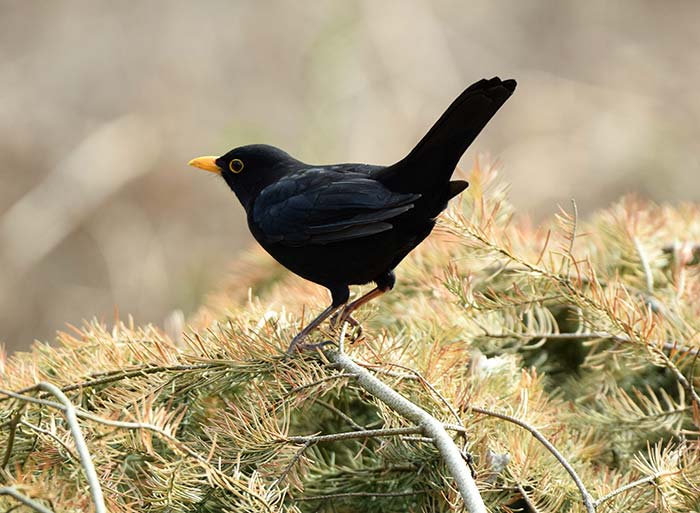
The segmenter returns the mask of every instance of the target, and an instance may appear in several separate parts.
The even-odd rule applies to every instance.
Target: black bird
[[[280,263],[299,276],[329,288],[333,302],[292,340],[287,352],[293,352],[310,332],[345,304],[335,321],[352,321],[351,313],[359,306],[393,288],[395,281],[394,269],[404,257],[429,235],[435,224],[435,220],[450,199],[469,187],[466,181],[450,179],[459,159],[484,127],[515,90],[516,81],[496,78],[478,80],[459,96],[406,157],[391,166],[359,164],[309,165],[272,146],[258,144],[238,147],[219,157],[201,157],[188,162],[193,166],[219,174],[234,192],[245,209],[250,231],[263,248]],[[376,288],[349,304],[349,285],[370,283],[375,282]]]

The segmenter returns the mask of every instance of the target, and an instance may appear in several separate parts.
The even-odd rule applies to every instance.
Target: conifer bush
[[[398,287],[359,313],[363,331],[325,326],[313,335],[314,342],[332,341],[359,366],[443,423],[468,463],[487,509],[493,512],[700,512],[700,409],[698,356],[700,349],[700,208],[696,205],[658,205],[629,196],[586,220],[579,219],[574,203],[538,227],[514,212],[493,169],[475,166],[469,191],[442,217],[439,229],[398,268]],[[256,250],[240,260],[219,292],[189,322],[181,339],[152,326],[134,326],[130,320],[109,325],[94,321],[60,334],[55,344],[36,343],[30,351],[3,358],[0,391],[0,447],[3,511],[91,512],[100,508],[83,449],[87,449],[107,512],[466,512],[465,502],[433,438],[361,385],[357,375],[337,364],[338,348],[331,344],[291,358],[282,353],[304,319],[328,302],[323,289],[286,273]]]

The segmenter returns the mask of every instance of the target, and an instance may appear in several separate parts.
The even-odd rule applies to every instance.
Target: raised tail
[[[491,79],[483,79],[469,86],[450,106],[414,148],[405,158],[393,165],[383,169],[376,174],[377,178],[390,188],[398,192],[429,192],[448,182],[460,158],[484,127],[516,89],[516,81],[511,79],[502,81],[498,76]],[[463,188],[453,192],[458,193],[466,187],[466,182]]]

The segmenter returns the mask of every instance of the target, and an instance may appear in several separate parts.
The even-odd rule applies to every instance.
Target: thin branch
[[[570,242],[568,249],[568,255],[573,258],[573,252],[575,240],[577,235],[578,219],[578,210],[577,205],[575,199],[572,198],[571,201],[573,209],[572,224],[572,228]]]
[[[25,426],[38,433],[43,434],[53,439],[57,443],[63,447],[69,455],[72,460],[78,461],[79,459],[67,444],[60,439],[56,434],[48,430],[44,429],[29,422],[21,419],[20,424]]]
[[[273,483],[271,488],[275,488],[279,486],[286,478],[296,464],[301,458],[307,449],[312,446],[315,442],[309,440],[303,443],[303,444],[295,454],[294,456],[290,461],[285,467],[280,475]]]
[[[416,491],[392,492],[350,492],[331,494],[294,498],[293,500],[300,502],[307,501],[325,500],[360,497],[403,497],[428,493],[428,490],[418,490]]]
[[[315,403],[327,409],[337,415],[344,420],[354,428],[358,430],[364,430],[367,428],[358,423],[347,414],[338,408],[331,404],[325,401],[316,398]]]
[[[413,374],[409,374],[401,373],[382,368],[383,367],[380,366],[384,364],[374,364],[366,362],[358,361],[354,360],[357,364],[370,369],[375,373],[397,378],[402,379],[417,380],[418,378]]]
[[[517,332],[505,333],[494,333],[484,330],[483,336],[489,338],[497,338],[495,339],[508,338],[537,339],[568,340],[585,339],[609,339],[629,342],[629,340],[604,332],[561,333],[539,333],[529,332],[521,333]]]
[[[38,388],[47,392],[55,396],[63,406],[63,410],[78,452],[79,458],[87,479],[96,513],[107,513],[103,492],[99,480],[93,461],[81,430],[78,420],[77,411],[75,406],[59,388],[52,384],[47,382],[42,382],[38,384]]]
[[[590,495],[577,473],[564,457],[537,429],[523,421],[512,416],[473,406],[467,407],[473,411],[498,418],[515,424],[527,430],[550,451],[570,475],[581,493],[585,507],[589,513],[595,513],[595,508]]]
[[[420,427],[406,427],[402,428],[395,428],[366,430],[363,428],[357,431],[330,434],[328,435],[294,436],[279,440],[282,442],[298,443],[302,445],[290,462],[285,467],[280,475],[273,484],[273,488],[281,484],[297,462],[299,461],[308,448],[318,443],[329,442],[362,438],[368,438],[384,436],[393,436],[418,433],[422,431]]]
[[[81,382],[64,386],[59,389],[63,392],[67,392],[75,390],[107,384],[134,377],[140,377],[155,373],[183,371],[200,370],[222,367],[226,367],[230,363],[223,361],[211,362],[201,364],[181,365],[151,366],[141,366],[136,368],[109,372],[105,375]],[[40,387],[36,384],[16,391],[20,394],[26,394],[35,391]],[[0,402],[8,400],[8,397],[2,397]]]
[[[682,373],[667,355],[662,351],[652,346],[649,348],[660,357],[675,376],[678,381],[686,390],[688,392],[698,408],[700,408],[700,397],[692,384]]]
[[[353,378],[357,376],[349,373],[339,373],[341,374],[336,374],[325,377],[310,383],[298,386],[292,389],[286,394],[287,396],[292,395],[305,389],[313,387],[328,381],[345,378]]]
[[[557,333],[533,333],[529,332],[523,333],[514,332],[508,333],[494,333],[484,330],[483,336],[490,338],[506,338],[537,339],[565,340],[588,339],[608,339],[615,342],[632,343],[631,339],[625,335],[616,335],[606,332]],[[691,356],[700,355],[700,348],[693,348],[672,342],[664,342],[662,345],[663,349],[670,352],[675,351]],[[655,342],[650,342],[646,345],[655,345]]]
[[[386,436],[394,436],[410,434],[415,434],[423,432],[423,428],[419,426],[409,426],[410,427],[376,429],[336,433],[326,435],[296,436],[287,437],[283,441],[287,442],[304,444],[309,443],[313,444],[327,442],[364,438],[370,438]]]
[[[31,508],[39,513],[53,513],[53,511],[34,500],[26,496],[21,493],[13,486],[7,487],[0,487],[0,495],[8,495],[12,497],[23,504]]]
[[[399,438],[403,441],[415,442],[430,443],[434,443],[434,439],[422,436],[402,436]]]
[[[20,423],[23,412],[24,406],[23,404],[15,413],[12,418],[9,422],[10,430],[8,437],[7,444],[4,456],[0,467],[4,469],[10,461],[11,456],[17,429],[17,425]]]
[[[17,392],[14,392],[0,388],[0,393],[9,397],[21,400],[26,402],[40,405],[64,411],[64,407],[59,403],[43,399],[40,399]]]
[[[618,495],[623,493],[633,488],[647,483],[651,483],[661,477],[671,473],[661,473],[648,476],[632,482],[625,485],[612,491],[604,496],[594,501],[594,505],[597,509],[597,507]]]
[[[649,262],[648,258],[639,238],[635,236],[633,240],[634,245],[639,257],[645,277],[647,291],[649,294],[653,294],[654,284],[654,280],[652,271]]]
[[[402,396],[355,362],[345,354],[335,350],[328,350],[323,352],[329,360],[344,371],[357,374],[357,383],[370,394],[404,417],[421,427],[421,431],[424,436],[432,438],[453,478],[467,509],[471,513],[486,513],[487,511],[471,473],[458,448],[441,423],[426,411]]]
[[[207,459],[188,447],[182,442],[175,437],[159,427],[155,425],[147,423],[122,421],[106,419],[90,413],[75,409],[75,416],[113,427],[138,430],[146,430],[154,432],[170,442],[176,448],[183,453],[191,457],[201,464],[207,470],[215,474],[223,481],[235,488],[238,496],[247,495],[257,500],[264,506],[267,511],[271,511],[271,508],[265,499],[249,489],[244,485],[229,476],[216,467],[211,465]],[[57,409],[65,412],[66,408],[63,404],[36,398],[0,389],[0,393],[7,395],[14,398],[41,405]],[[97,510],[96,513],[102,513]]]
[[[399,436],[403,441],[410,438],[404,435],[423,433],[423,428],[416,426],[409,426],[398,428],[364,429],[364,427],[357,431],[330,434],[326,435],[293,436],[280,439],[279,442],[285,442],[302,444],[302,446],[274,483],[275,486],[279,485],[289,473],[293,467],[300,459],[308,448],[318,443],[330,442],[354,439],[371,438],[387,436]],[[443,424],[444,429],[456,431],[463,434],[466,433],[466,427],[452,424]],[[416,441],[421,441],[435,443],[434,439],[427,437],[413,437],[409,440]]]
[[[316,399],[314,402],[334,413],[340,417],[348,423],[354,428],[359,430],[363,430],[366,428],[356,422],[348,415],[336,407],[329,403],[320,399]]]
[[[465,233],[480,242],[487,248],[524,267],[532,273],[554,281],[572,296],[608,318],[616,326],[623,327],[623,323],[606,308],[597,303],[594,299],[577,288],[570,278],[564,277],[545,268],[538,267],[519,257],[507,248],[501,247],[495,242],[488,239],[486,235],[473,226],[468,225],[453,229],[460,233]],[[679,382],[688,392],[696,406],[700,408],[700,397],[692,385],[658,346],[651,342],[645,340],[639,336],[639,343],[661,358]],[[626,340],[634,342],[631,336]],[[663,344],[664,350],[667,344]]]
[[[517,483],[516,487],[518,491],[527,505],[532,511],[534,513],[539,513],[539,511],[532,501],[527,493],[521,484]]]
[[[407,366],[394,363],[386,363],[386,365],[393,367],[398,367],[411,373],[420,381],[422,385],[429,389],[450,412],[454,417],[458,425],[465,427],[458,413],[452,405],[447,400],[429,381],[424,378],[420,372]],[[366,366],[362,362],[356,362],[360,365]]]

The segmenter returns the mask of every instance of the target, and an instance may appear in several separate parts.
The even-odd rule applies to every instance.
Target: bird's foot
[[[315,351],[319,349],[322,350],[329,345],[336,345],[336,343],[330,340],[326,340],[318,343],[310,344],[303,343],[305,336],[301,337],[299,335],[295,336],[286,352],[287,355],[291,355],[297,352]]]
[[[351,315],[350,310],[345,308],[332,316],[330,320],[330,324],[332,328],[342,328],[343,323],[347,322],[353,330],[353,334],[351,338],[353,342],[360,338],[362,334],[362,328],[360,322]]]
[[[297,334],[292,340],[286,352],[287,355],[291,355],[297,352],[298,350],[303,349],[301,346],[306,337],[324,321],[336,310],[338,309],[338,306],[330,305]]]
[[[304,346],[303,341],[306,337],[306,333],[302,331],[293,338],[286,352],[287,355],[293,355],[298,351],[302,351]]]
[[[340,328],[345,321],[352,327],[356,327],[360,325],[359,321],[356,320],[351,314],[350,309],[344,308],[330,317],[329,322],[332,328]]]

